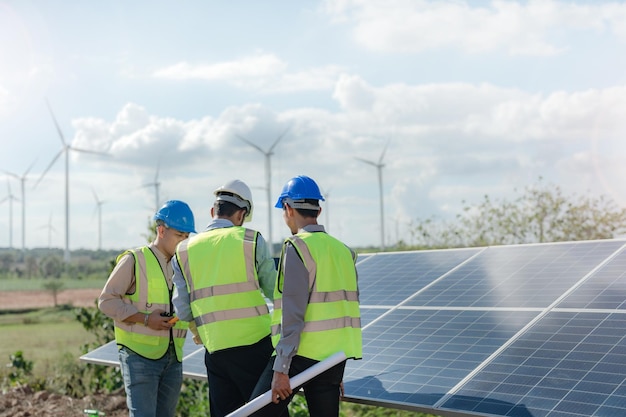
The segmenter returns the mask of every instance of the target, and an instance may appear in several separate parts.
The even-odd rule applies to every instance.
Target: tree
[[[26,277],[28,278],[32,278],[37,276],[39,271],[39,267],[38,265],[37,258],[31,255],[29,255],[25,257],[25,261]]]
[[[597,197],[572,195],[567,197],[557,185],[543,184],[540,177],[537,184],[524,188],[521,194],[511,201],[506,200],[492,201],[486,194],[480,203],[474,206],[466,205],[454,222],[437,221],[433,218],[418,220],[411,232],[412,237],[418,242],[418,246],[430,248],[490,246],[497,245],[605,239],[613,238],[626,232],[626,209],[621,209],[612,201],[603,196]]]
[[[48,281],[43,284],[43,288],[50,292],[53,298],[54,306],[55,307],[59,306],[58,305],[57,298],[58,300],[58,293],[62,291],[65,284],[61,281],[55,280],[51,280],[49,281]]]
[[[61,275],[64,269],[63,260],[58,256],[54,255],[50,255],[43,259],[40,266],[43,276],[46,278],[52,277],[53,278],[60,278]]]
[[[8,252],[0,254],[0,273],[7,274],[10,272],[11,268],[15,261],[15,257],[13,253],[11,252]]]
[[[141,235],[146,239],[146,241],[149,243],[153,242],[156,238],[157,234],[156,229],[156,223],[153,219],[149,219],[147,225],[147,232]]]

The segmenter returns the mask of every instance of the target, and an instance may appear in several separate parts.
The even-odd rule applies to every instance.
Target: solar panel
[[[626,416],[626,240],[610,240],[369,254],[358,259],[364,351],[362,361],[348,361],[344,381],[346,401],[452,416],[578,417],[587,416]],[[183,362],[184,374],[189,377],[205,379],[204,349],[192,344],[189,337]],[[80,358],[93,363],[117,364],[117,352],[113,343],[95,350]]]
[[[192,337],[190,332],[188,332],[185,344],[183,347],[183,374],[188,377],[196,379],[206,380],[206,369],[204,366],[204,354],[205,350],[202,345],[197,345],[193,342]],[[111,341],[81,356],[79,359],[87,363],[119,367],[118,349],[115,341]]]

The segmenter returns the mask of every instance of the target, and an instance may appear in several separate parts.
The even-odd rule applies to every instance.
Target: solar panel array
[[[618,417],[626,414],[626,241],[622,240],[590,241],[445,250],[381,253],[365,256],[357,263],[361,300],[364,351],[362,361],[348,361],[344,380],[346,401],[425,412],[446,416]],[[205,379],[204,350],[188,341],[183,367],[186,376]],[[117,365],[116,347],[110,343],[82,357],[84,361]]]

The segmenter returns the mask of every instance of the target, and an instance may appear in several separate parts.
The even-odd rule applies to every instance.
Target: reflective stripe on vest
[[[135,294],[124,296],[123,302],[135,305],[140,312],[148,314],[156,310],[170,311],[169,299],[170,295],[166,280],[158,260],[148,246],[137,249],[126,251],[117,258],[118,263],[123,256],[129,253],[133,255],[135,262]],[[159,359],[166,353],[170,340],[170,330],[154,330],[140,323],[129,323],[115,320],[115,335],[117,344],[127,347],[140,355],[150,359]],[[171,330],[171,334],[174,341],[178,360],[182,361],[182,347],[185,341],[188,323],[179,321]]]
[[[207,351],[212,352],[232,347],[253,344],[270,333],[269,324],[269,309],[261,293],[256,270],[256,238],[258,232],[238,226],[208,230],[180,244],[177,250],[178,261],[186,281],[194,320]]]
[[[309,301],[305,314],[305,321],[297,354],[317,360],[322,360],[342,349],[347,357],[360,358],[362,354],[361,323],[358,302],[359,298],[354,265],[354,253],[339,241],[323,232],[303,232],[285,240],[279,268],[279,277],[274,295],[274,310],[272,320],[272,337],[275,347],[280,337],[282,309],[282,290],[279,286],[283,278],[282,262],[287,244],[292,244],[301,258],[308,272],[309,288]],[[317,249],[321,256],[331,256],[319,265],[314,258],[311,248]],[[338,282],[349,288],[335,289]],[[351,261],[346,260],[347,251],[350,252]],[[328,248],[325,252],[324,247]]]

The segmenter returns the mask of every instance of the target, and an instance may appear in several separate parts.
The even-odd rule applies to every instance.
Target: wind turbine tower
[[[35,162],[33,162],[25,172],[22,176],[16,174],[8,171],[3,171],[8,175],[12,176],[20,181],[21,189],[21,201],[22,205],[21,216],[21,238],[22,260],[25,253],[25,204],[26,206],[25,197],[25,182],[27,178],[27,175],[33,166]]]
[[[40,227],[39,229],[46,228],[48,229],[48,249],[52,248],[51,247],[51,236],[53,231],[56,232],[56,230],[52,224],[52,213],[50,213],[48,222],[47,224]]]
[[[282,138],[285,136],[289,129],[288,127],[274,142],[266,152],[260,147],[254,143],[239,135],[237,137],[260,152],[265,155],[265,169],[266,185],[265,187],[267,195],[268,221],[268,243],[271,255],[273,255],[274,248],[273,245],[272,220],[272,210],[273,206],[272,202],[271,185],[271,157],[273,154],[273,150]]]
[[[329,202],[330,192],[331,188],[330,188],[326,190],[322,190],[322,194],[325,200],[324,208],[325,216],[325,224],[324,226],[327,233],[330,231],[329,207]]]
[[[378,178],[379,191],[380,213],[380,229],[381,233],[380,237],[381,241],[381,251],[384,251],[385,247],[384,215],[383,187],[383,183],[382,170],[385,165],[383,161],[386,150],[389,144],[389,140],[383,149],[383,150],[378,160],[378,162],[372,161],[357,157],[356,159],[373,166],[377,168]]]
[[[72,146],[67,142],[47,100],[46,99],[46,104],[56,127],[59,136],[62,143],[62,147],[39,178],[34,187],[38,185],[48,171],[61,155],[64,154],[65,160],[65,238],[64,261],[65,263],[69,263],[70,259],[69,240],[69,171],[69,153],[71,151],[108,156],[109,154],[101,152],[83,149]]]
[[[148,183],[143,185],[143,187],[145,187],[154,186],[155,196],[155,214],[160,208],[160,197],[159,193],[160,189],[159,172],[160,168],[160,162],[158,162],[157,165],[154,180],[154,182]]]
[[[9,248],[13,249],[13,201],[18,199],[12,194],[10,184],[7,177],[7,187],[8,193],[6,197],[0,201],[1,204],[5,201],[8,201],[9,207]]]
[[[104,201],[100,200],[94,190],[92,189],[93,194],[96,202],[96,207],[98,218],[98,244],[97,249],[101,251],[102,245],[102,206],[104,203]]]

